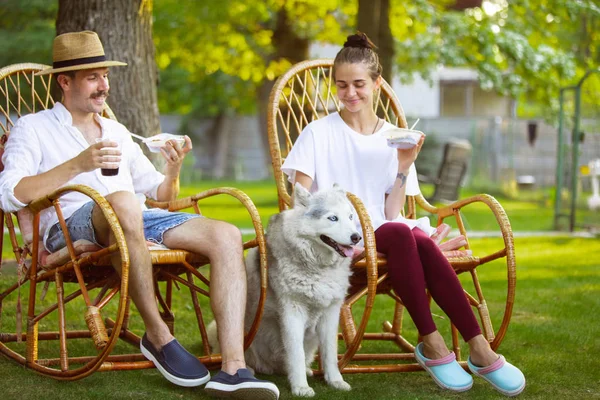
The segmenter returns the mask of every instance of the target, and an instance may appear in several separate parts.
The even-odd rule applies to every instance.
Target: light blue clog
[[[433,378],[437,385],[444,389],[447,389],[456,392],[462,392],[468,390],[472,387],[473,381],[472,377],[458,364],[454,352],[440,359],[428,359],[423,354],[423,343],[419,343],[415,349],[415,356],[416,360],[429,374]]]
[[[507,362],[501,354],[498,359],[492,364],[486,367],[477,367],[471,363],[470,358],[467,361],[470,371],[475,375],[479,376],[490,383],[496,390],[505,395],[510,397],[518,395],[524,390],[526,382],[523,374],[518,368]]]

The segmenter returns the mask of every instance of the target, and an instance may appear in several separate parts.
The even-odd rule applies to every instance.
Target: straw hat
[[[97,34],[92,31],[82,31],[62,34],[57,36],[54,40],[53,45],[53,66],[36,73],[36,75],[44,75],[53,73],[114,66],[124,66],[128,64],[122,62],[106,60],[104,50],[101,42]]]

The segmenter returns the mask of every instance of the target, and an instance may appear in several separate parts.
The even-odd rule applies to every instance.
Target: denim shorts
[[[172,212],[161,209],[143,210],[143,222],[145,239],[157,244],[162,244],[164,233],[170,229],[176,227],[193,218],[201,217],[200,215],[181,212]],[[90,201],[73,213],[70,217],[66,219],[66,224],[73,242],[84,239],[99,245],[96,240],[92,223],[92,211],[96,202]],[[66,246],[66,241],[58,222],[50,228],[46,242],[46,247],[49,252],[54,252]]]

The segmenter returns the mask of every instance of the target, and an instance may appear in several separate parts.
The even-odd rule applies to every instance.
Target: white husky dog
[[[354,209],[339,186],[312,194],[296,183],[293,208],[275,215],[270,219],[267,237],[268,271],[268,289],[264,312],[257,334],[245,354],[247,364],[257,372],[269,374],[276,373],[287,374],[293,395],[308,397],[314,396],[315,392],[307,383],[307,374],[312,375],[311,365],[319,348],[326,382],[332,387],[347,391],[352,388],[344,381],[337,364],[337,340],[340,309],[348,290],[353,246],[361,240],[354,219]],[[251,249],[246,258],[248,289],[246,312],[246,330],[252,322],[259,299],[260,280],[258,251]],[[213,347],[217,346],[214,325],[209,341]]]

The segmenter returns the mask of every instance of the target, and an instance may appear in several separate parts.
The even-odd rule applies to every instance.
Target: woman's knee
[[[438,246],[430,237],[425,234],[421,234],[423,235],[415,235],[415,240],[419,251],[432,252],[437,252],[438,250]]]
[[[388,252],[403,247],[413,241],[410,227],[402,223],[386,223],[376,230],[376,240],[378,251]]]
[[[412,237],[411,229],[409,226],[402,223],[396,223],[392,222],[382,225],[376,232],[376,238],[384,240],[388,239],[392,239],[395,241],[407,239]]]
[[[412,235],[412,230],[408,225],[401,223],[390,223],[385,225],[390,225],[390,228],[395,236],[401,238],[411,237]]]

